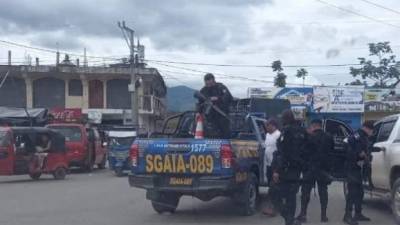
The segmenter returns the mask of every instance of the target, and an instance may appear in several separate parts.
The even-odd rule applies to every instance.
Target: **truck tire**
[[[152,206],[155,211],[160,214],[167,212],[174,213],[178,205],[180,198],[178,195],[171,193],[160,193],[158,199],[156,200],[151,200]]]
[[[67,172],[67,169],[63,167],[59,167],[52,173],[54,178],[54,179],[59,180],[64,180],[66,176]]]
[[[120,167],[116,167],[115,169],[114,167],[114,172],[117,177],[123,177],[124,175],[123,169]]]
[[[240,201],[239,199],[240,213],[244,216],[249,216],[254,215],[257,209],[258,195],[258,180],[255,174],[254,173],[250,173],[248,178],[244,187],[239,195]]]
[[[39,172],[37,173],[31,173],[28,175],[32,178],[31,179],[35,180],[39,180],[41,176],[41,173]]]
[[[391,205],[393,214],[397,223],[398,224],[400,225],[400,178],[397,178],[394,183],[392,187],[391,200]]]
[[[102,161],[97,165],[98,169],[105,169],[106,165],[106,157],[107,159],[106,154],[104,154]]]

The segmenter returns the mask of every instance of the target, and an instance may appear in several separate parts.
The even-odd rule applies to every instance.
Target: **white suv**
[[[397,114],[383,118],[377,122],[374,127],[374,142],[372,156],[372,172],[371,176],[372,180],[373,188],[367,188],[367,193],[385,200],[390,200],[392,207],[393,213],[398,224],[400,224],[400,119],[399,121],[400,114]]]

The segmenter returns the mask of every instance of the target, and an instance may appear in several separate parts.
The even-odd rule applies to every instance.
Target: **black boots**
[[[371,219],[367,217],[360,213],[359,213],[355,215],[354,218],[356,221],[362,221],[367,222],[371,221]]]
[[[358,222],[350,215],[345,215],[343,219],[343,222],[349,225],[358,225]]]

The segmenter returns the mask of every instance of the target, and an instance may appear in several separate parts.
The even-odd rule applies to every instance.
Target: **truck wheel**
[[[41,173],[39,172],[37,173],[31,173],[28,175],[32,178],[31,179],[35,180],[39,180],[41,176]]]
[[[392,211],[396,220],[397,224],[400,224],[400,178],[397,178],[394,183],[392,187],[391,199]]]
[[[256,212],[258,199],[258,184],[256,175],[252,173],[250,173],[244,188],[239,195],[240,200],[240,210],[242,215],[247,216],[253,215]]]
[[[98,169],[105,169],[106,165],[106,155],[104,155],[102,161],[97,165],[98,167]]]
[[[153,209],[158,213],[161,214],[164,212],[167,212],[174,213],[178,205],[180,197],[178,195],[170,193],[160,193],[159,197],[157,200],[153,200],[151,201]]]
[[[124,176],[123,169],[121,167],[118,167],[114,168],[115,175],[118,177],[123,177]]]
[[[67,172],[67,170],[63,167],[58,167],[53,173],[53,175],[54,179],[58,180],[62,180],[65,179]]]
[[[89,162],[89,164],[84,166],[85,173],[86,172],[92,172],[93,170],[93,166],[94,166],[92,162]]]

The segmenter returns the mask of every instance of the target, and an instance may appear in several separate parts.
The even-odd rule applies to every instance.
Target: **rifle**
[[[203,102],[202,104],[204,107],[204,114],[208,115],[210,113],[211,109],[213,109],[218,113],[230,121],[230,119],[228,115],[217,106],[213,104],[213,102],[208,98],[200,92],[198,91],[197,90],[194,94],[194,98],[198,99],[199,101]]]

